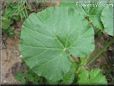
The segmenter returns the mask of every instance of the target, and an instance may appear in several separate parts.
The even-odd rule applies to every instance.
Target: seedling
[[[63,81],[60,83],[66,83],[91,84],[106,84],[107,82],[106,78],[104,76],[99,68],[90,70],[89,71],[86,67],[87,57],[94,51],[95,47],[94,38],[95,32],[95,28],[92,27],[89,22],[85,17],[88,16],[93,25],[98,28],[103,30],[103,32],[108,32],[106,33],[112,36],[113,36],[112,21],[110,25],[110,23],[106,23],[107,17],[110,13],[112,13],[111,7],[107,7],[110,5],[106,5],[106,7],[102,7],[102,10],[98,6],[95,11],[94,16],[99,18],[94,18],[95,22],[93,21],[93,17],[91,17],[91,14],[88,15],[81,6],[82,5],[77,6],[73,3],[69,4],[64,4],[64,3],[57,7],[50,7],[42,11],[37,13],[33,13],[27,18],[23,24],[22,28],[21,37],[21,42],[20,49],[21,53],[23,56],[22,58],[31,70],[39,76],[43,76],[44,77],[52,84],[52,83],[56,83],[60,81]],[[102,23],[104,27],[105,27],[106,24],[107,26],[111,25],[111,28],[106,27],[107,28],[100,28],[99,25]],[[75,59],[71,59],[74,58],[80,58],[80,59],[79,63],[75,61],[71,61]],[[112,15],[110,15],[111,18],[108,19],[112,19]],[[77,79],[75,82],[75,77],[77,77]],[[100,13],[96,13],[99,12],[100,11]],[[80,10],[81,12],[78,11]],[[103,16],[100,15],[102,14]]]

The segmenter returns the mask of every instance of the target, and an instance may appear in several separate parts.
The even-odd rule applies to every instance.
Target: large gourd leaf
[[[79,74],[79,78],[78,83],[81,84],[95,84],[93,85],[101,84],[105,84],[106,86],[107,82],[107,81],[105,77],[101,72],[100,69],[94,69],[90,71],[86,70],[82,70]]]
[[[113,16],[113,6],[111,5],[107,5],[103,10],[101,18],[102,21],[104,26],[104,31],[109,34],[109,35],[114,36],[114,30],[113,23],[114,25]]]
[[[94,49],[94,33],[93,29],[89,27],[87,21],[82,18],[78,13],[75,8],[76,7],[70,6],[62,6],[58,7],[51,7],[44,10],[38,13],[32,13],[25,21],[22,27],[21,38],[21,44],[20,49],[23,56],[22,58],[31,69],[40,76],[44,76],[47,79],[51,81],[57,81],[63,78],[64,75],[69,72],[70,69],[72,64],[69,58],[70,58],[69,55],[71,54],[77,57],[84,57],[90,54]]]

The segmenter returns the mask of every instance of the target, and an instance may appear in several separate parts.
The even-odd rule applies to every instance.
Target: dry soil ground
[[[6,42],[6,44],[3,43],[2,45],[2,49],[1,52],[2,50],[1,54],[2,58],[1,56],[1,80],[2,82],[1,83],[13,84],[11,83],[15,84],[13,83],[18,83],[14,78],[13,74],[12,73],[12,67],[16,65],[14,64],[21,62],[20,57],[19,59],[20,55],[19,53],[18,46],[19,40],[17,39],[8,39]]]

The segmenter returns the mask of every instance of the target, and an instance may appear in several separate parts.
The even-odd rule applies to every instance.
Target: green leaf
[[[78,83],[81,84],[107,84],[107,81],[105,77],[101,72],[100,69],[94,69],[90,71],[83,69],[85,70],[82,70],[79,74],[79,78]]]
[[[114,36],[114,30],[113,23],[114,25],[113,18],[113,6],[111,5],[107,5],[103,10],[101,18],[102,21],[104,26],[104,31],[108,34],[112,36]]]
[[[103,9],[105,5],[103,4],[104,5],[97,3],[95,4],[90,4],[86,7],[85,8],[86,12],[90,19],[90,20],[97,29],[101,29],[102,31],[103,27],[100,17]]]
[[[29,70],[26,74],[25,72],[26,83],[31,82],[29,83],[37,84],[41,82],[39,82],[40,78],[40,77],[36,75],[33,71]]]
[[[20,49],[23,56],[23,59],[26,63],[34,72],[40,76],[44,76],[47,79],[51,81],[57,81],[62,79],[65,74],[69,72],[72,64],[69,58],[70,58],[69,55],[71,54],[75,56],[84,57],[90,54],[94,49],[94,33],[93,29],[89,27],[87,21],[82,18],[76,11],[75,7],[65,6],[61,6],[59,7],[51,7],[44,10],[38,13],[32,13],[25,21],[22,27],[21,38],[21,44]]]
[[[75,78],[75,74],[77,66],[76,68],[77,65],[75,64],[73,64],[70,70],[67,74],[64,75],[63,79],[62,84],[72,84]]]

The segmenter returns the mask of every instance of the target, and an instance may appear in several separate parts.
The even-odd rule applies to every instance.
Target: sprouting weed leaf
[[[9,28],[11,23],[12,23],[10,19],[6,17],[2,17],[2,22],[1,20],[2,24],[2,28],[4,29],[8,29]]]
[[[28,70],[27,72],[17,72],[15,77],[16,79],[17,80],[21,82],[23,84],[28,84],[29,83],[34,84],[38,84],[42,81],[40,81],[40,77],[36,75],[33,71]]]
[[[18,2],[16,3],[14,3],[8,4],[7,8],[5,8],[5,10],[3,14],[4,17],[6,17],[11,20],[16,20],[17,22],[20,18],[21,16],[22,19],[27,17],[24,17],[28,15],[28,13],[24,6],[26,6],[24,4],[26,3],[22,3]]]
[[[102,74],[100,69],[93,69],[89,71],[90,70],[84,70],[86,69],[82,70],[79,74],[79,76],[78,83],[81,84],[88,84],[96,85],[99,84],[97,85],[102,84],[106,85],[107,83],[106,77]]]
[[[113,6],[111,5],[106,5],[106,6],[103,10],[101,17],[101,19],[103,23],[104,27],[104,31],[108,34],[112,36],[114,36],[114,30],[113,23],[114,25],[113,16]]]
[[[51,7],[44,10],[38,13],[32,13],[25,21],[22,27],[21,38],[21,42],[20,49],[23,56],[23,58],[22,58],[30,68],[32,70],[39,76],[42,76],[51,81],[57,81],[63,79],[64,75],[68,73],[70,70],[72,63],[69,55],[71,54],[76,57],[84,57],[90,54],[94,49],[94,33],[93,29],[89,26],[88,27],[88,22],[76,11],[75,7],[65,6],[61,6],[57,7]]]
[[[19,81],[23,84],[26,84],[25,74],[21,72],[17,72],[15,78],[15,79]]]
[[[9,4],[7,8],[5,10],[3,14],[3,16],[11,19],[16,13],[17,15],[17,5],[14,4],[14,3],[10,3],[12,4]]]

